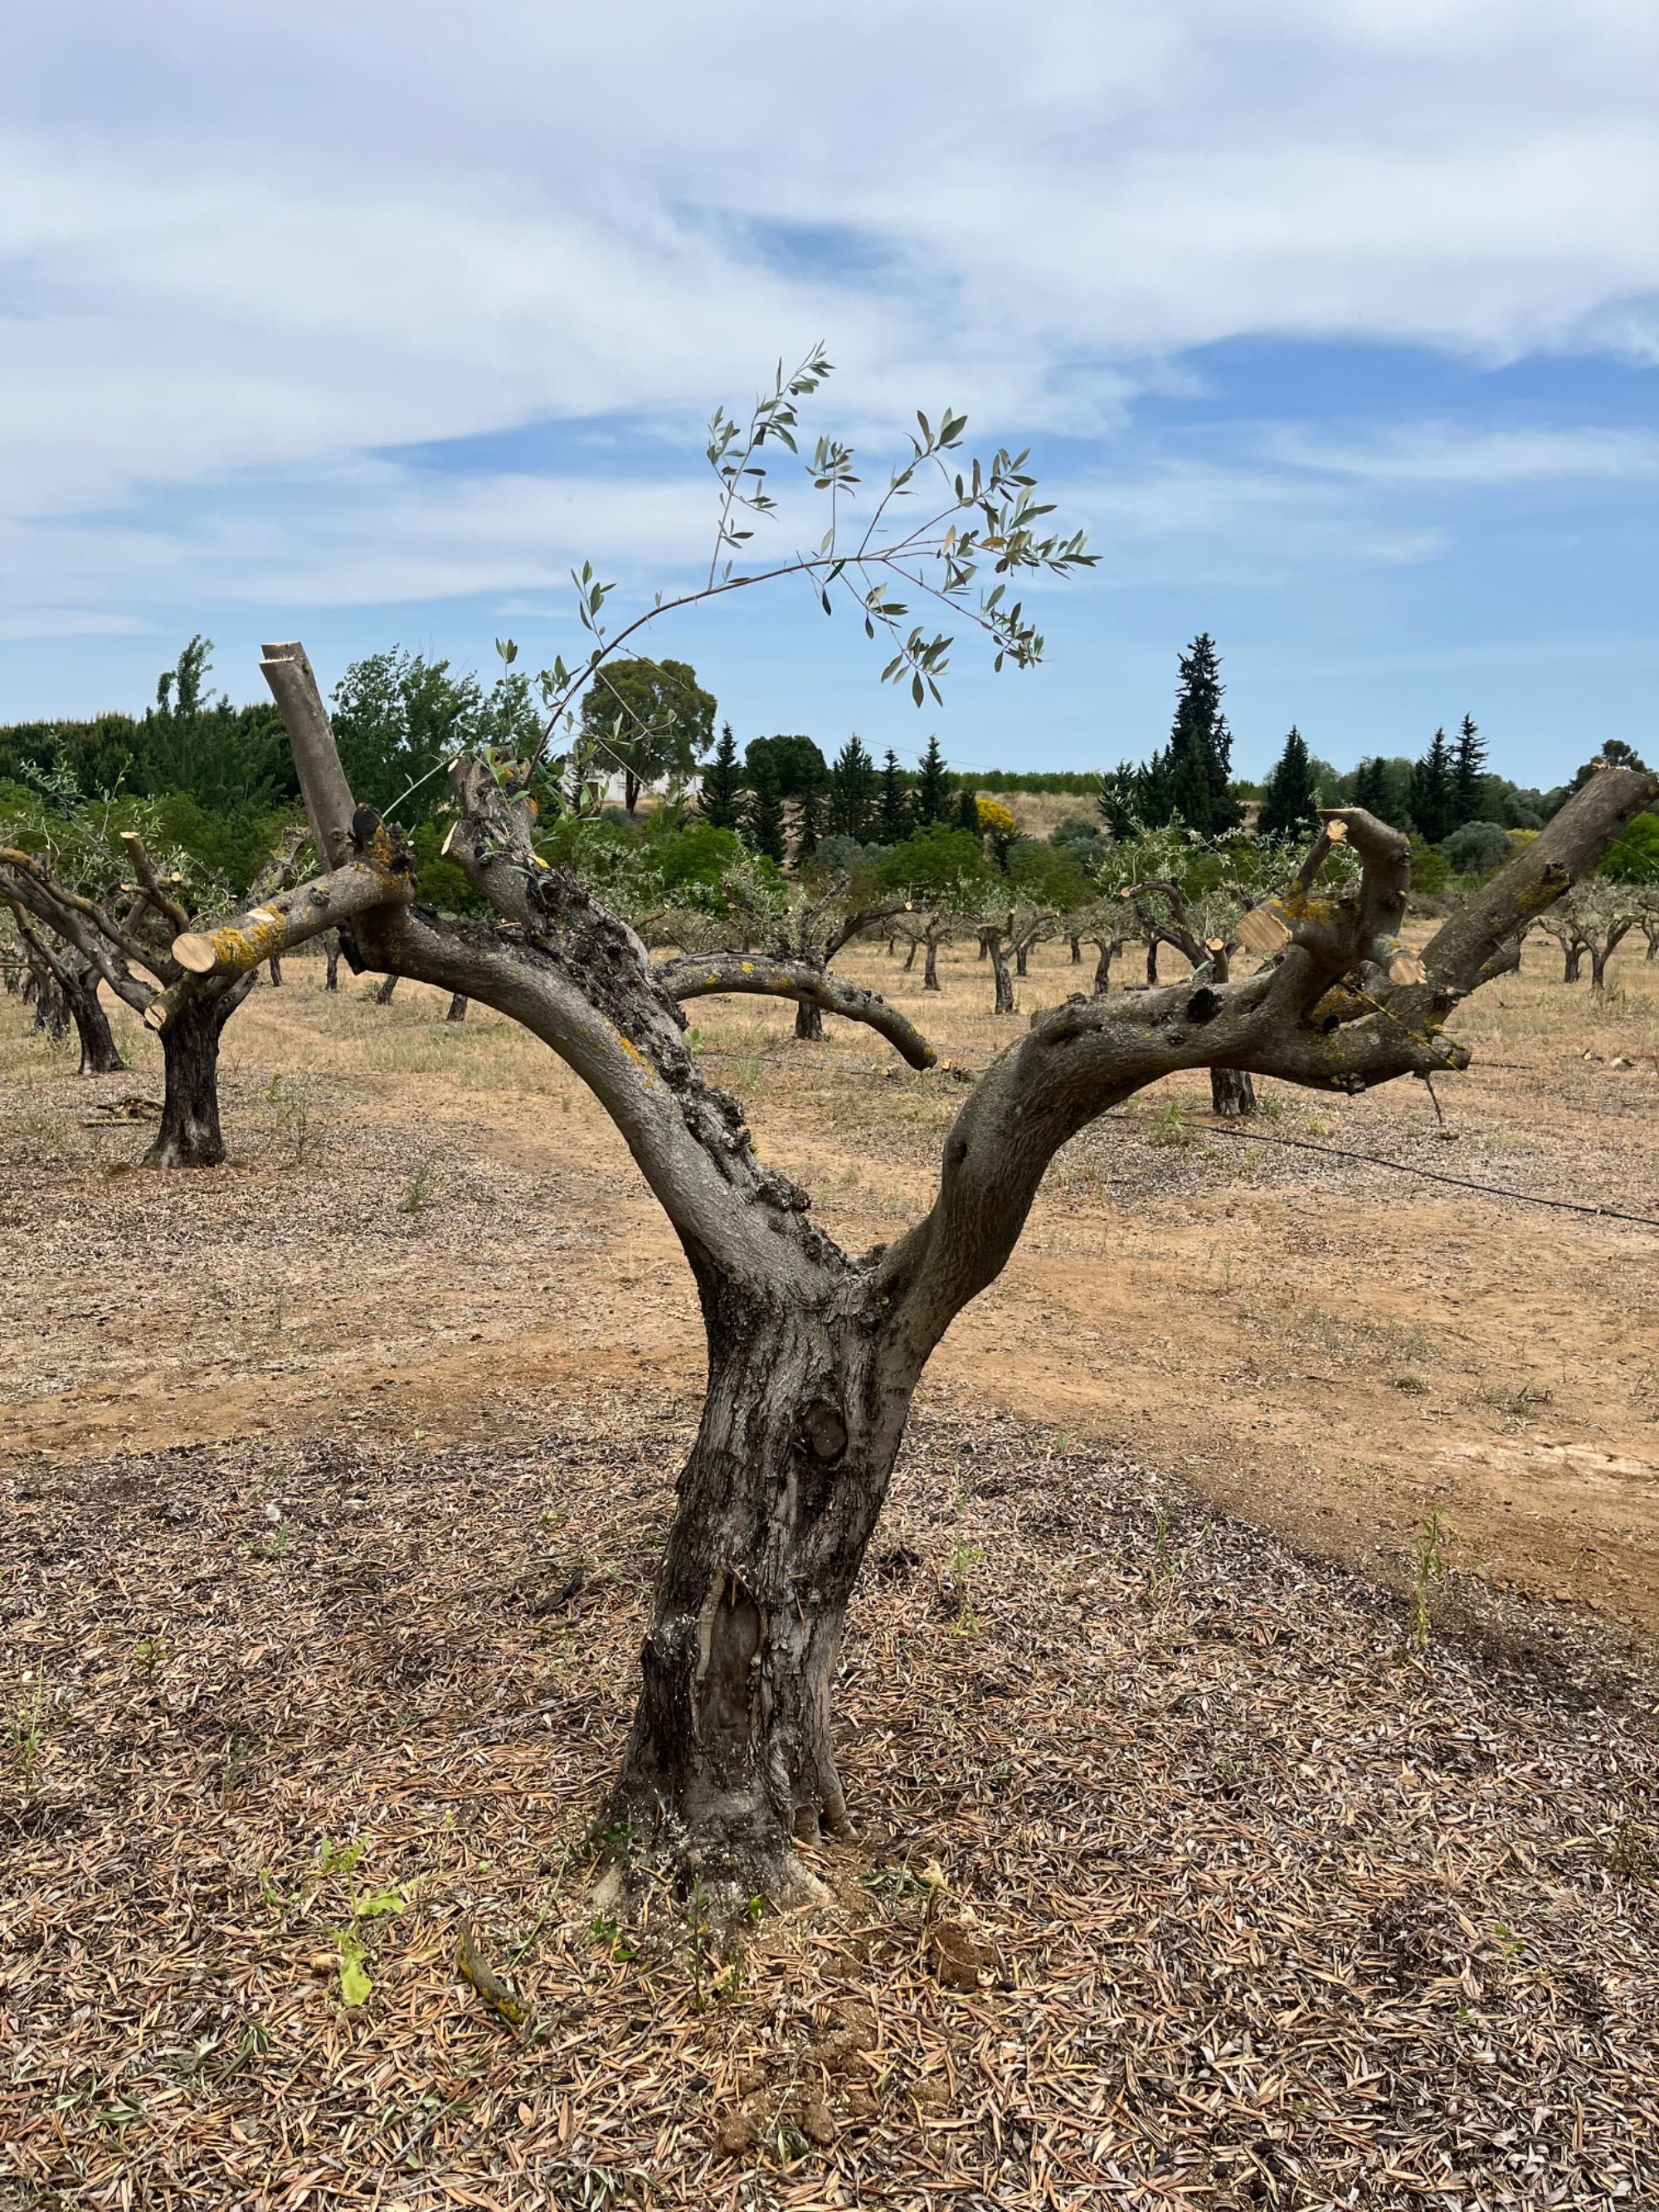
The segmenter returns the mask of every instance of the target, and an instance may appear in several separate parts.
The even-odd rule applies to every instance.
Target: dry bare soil
[[[142,1125],[88,1126],[96,1103],[160,1094],[153,1043],[116,1011],[134,1073],[84,1084],[0,1001],[0,2203],[985,2205],[1631,2205],[1659,2201],[1652,1639],[1659,1623],[1659,1231],[1613,1213],[1659,1214],[1659,969],[1622,953],[1606,1005],[1559,986],[1552,948],[1463,1012],[1474,1070],[1421,1086],[1332,1103],[1272,1087],[1256,1142],[1209,1124],[1200,1079],[1161,1085],[1060,1157],[1013,1264],[941,1348],[855,1609],[842,1715],[859,1847],[816,1856],[836,1902],[805,1921],[766,1918],[738,1966],[665,1909],[641,1933],[595,1922],[583,1885],[583,1832],[619,1747],[653,1559],[696,1406],[702,1344],[690,1279],[615,1133],[558,1063],[513,1027],[406,984],[388,1009],[298,960],[227,1031],[228,1169],[177,1179],[137,1173]],[[843,1243],[880,1241],[921,1209],[959,1085],[903,1069],[861,1030],[797,1046],[786,1007],[703,1001],[696,1048]],[[957,951],[938,999],[873,947],[843,963],[909,1010],[967,1070],[1018,1030],[991,1018],[987,971]],[[512,2032],[456,1974],[458,1928],[469,1920],[527,2013]],[[1043,951],[1021,994],[1026,1013],[1075,987],[1062,947]],[[1426,1654],[1405,1642],[1414,1579],[1434,1613]],[[1414,1536],[1437,1507],[1452,1532],[1424,1563]],[[1544,1209],[1468,1183],[1610,1211]]]

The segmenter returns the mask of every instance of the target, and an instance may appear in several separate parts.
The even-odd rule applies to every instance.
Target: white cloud
[[[744,397],[770,353],[825,336],[844,367],[835,408],[878,432],[947,397],[997,432],[1110,430],[1133,388],[1169,381],[1180,351],[1243,335],[1410,340],[1495,361],[1540,347],[1659,354],[1659,14],[1613,0],[1285,0],[1247,11],[1219,0],[1049,5],[1020,17],[978,0],[942,14],[914,0],[688,9],[653,0],[588,13],[489,0],[460,13],[434,0],[131,6],[88,0],[9,26],[0,162],[0,514],[12,519],[6,593],[60,612],[78,591],[145,604],[208,591],[367,599],[538,586],[571,548],[548,518],[569,486],[528,486],[483,458],[459,489],[376,474],[374,453],[574,416],[634,415],[672,430],[688,450],[712,399]],[[616,531],[642,562],[675,560],[685,521],[678,480],[583,512],[581,550]],[[1268,456],[1349,479],[1451,481],[1451,439],[1435,471],[1428,450]],[[1207,487],[1231,513],[1289,496],[1243,471]],[[1462,449],[1471,483],[1522,469],[1519,446]],[[1422,532],[1360,530],[1379,559],[1419,557]],[[1163,479],[1156,495],[1204,529],[1194,480]],[[1127,491],[1110,518],[1136,527]]]
[[[1270,457],[1292,469],[1384,486],[1492,487],[1559,482],[1636,483],[1659,480],[1659,434],[1590,426],[1561,430],[1528,428],[1473,431],[1454,424],[1398,425],[1350,441],[1298,430],[1274,430],[1263,442]]]

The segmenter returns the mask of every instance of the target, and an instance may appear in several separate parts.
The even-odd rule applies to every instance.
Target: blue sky
[[[1473,711],[1509,773],[1548,784],[1614,734],[1658,751],[1659,11],[1623,0],[1283,0],[1004,7],[616,5],[589,20],[516,1],[244,4],[66,3],[12,15],[0,52],[0,719],[140,704],[191,630],[214,637],[217,681],[253,697],[262,639],[301,635],[323,672],[394,641],[487,669],[509,632],[532,668],[578,642],[563,573],[591,556],[628,608],[706,565],[714,507],[700,453],[709,408],[747,403],[774,359],[824,338],[838,367],[808,426],[850,437],[879,474],[918,407],[965,409],[972,442],[1030,444],[1047,494],[1090,532],[1099,568],[1036,599],[1049,657],[1038,672],[997,677],[963,635],[939,709],[885,690],[857,626],[777,589],[665,624],[653,649],[692,659],[742,738],[783,727],[915,753],[932,731],[962,764],[1090,768],[1146,751],[1167,726],[1177,648],[1200,627],[1220,642],[1241,769],[1259,773],[1293,720],[1328,758],[1419,749],[1434,725]],[[779,550],[817,530],[792,493]]]

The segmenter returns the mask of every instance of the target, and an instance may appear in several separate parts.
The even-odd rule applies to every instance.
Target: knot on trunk
[[[839,1459],[847,1449],[848,1431],[839,1408],[830,1401],[822,1399],[811,1401],[802,1411],[799,1432],[805,1445],[817,1459],[827,1464]]]

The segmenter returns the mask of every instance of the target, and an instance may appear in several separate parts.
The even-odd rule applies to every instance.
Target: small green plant
[[[1449,1566],[1449,1551],[1462,1538],[1445,1519],[1443,1510],[1437,1505],[1419,1523],[1413,1536],[1413,1579],[1408,1599],[1402,1646],[1406,1654],[1421,1656],[1429,1649],[1431,1628],[1430,1595],[1433,1584],[1443,1580]]]
[[[1160,1507],[1156,1515],[1153,1552],[1146,1571],[1147,1598],[1152,1604],[1161,1605],[1170,1597],[1180,1571],[1180,1559],[1166,1511]]]
[[[411,1215],[422,1211],[428,1200],[431,1180],[441,1151],[435,1147],[418,1160],[399,1202],[399,1210]]]
[[[294,1538],[291,1526],[284,1522],[258,1538],[252,1547],[255,1555],[266,1559],[276,1559],[285,1557],[293,1548]]]
[[[1152,1116],[1149,1132],[1149,1141],[1155,1146],[1164,1148],[1182,1148],[1194,1141],[1193,1133],[1188,1126],[1181,1101],[1172,1097],[1166,1100]]]
[[[969,1544],[959,1534],[946,1559],[946,1571],[955,1595],[956,1610],[951,1624],[953,1635],[975,1634],[981,1624],[971,1592],[971,1571],[985,1560],[984,1547]]]
[[[32,1689],[25,1691],[6,1716],[6,1738],[11,1762],[20,1782],[27,1784],[33,1773],[45,1740],[49,1698],[45,1676],[36,1676]]]
[[[134,1662],[147,1677],[152,1677],[170,1656],[170,1649],[165,1631],[159,1630],[139,1640],[133,1648]]]

